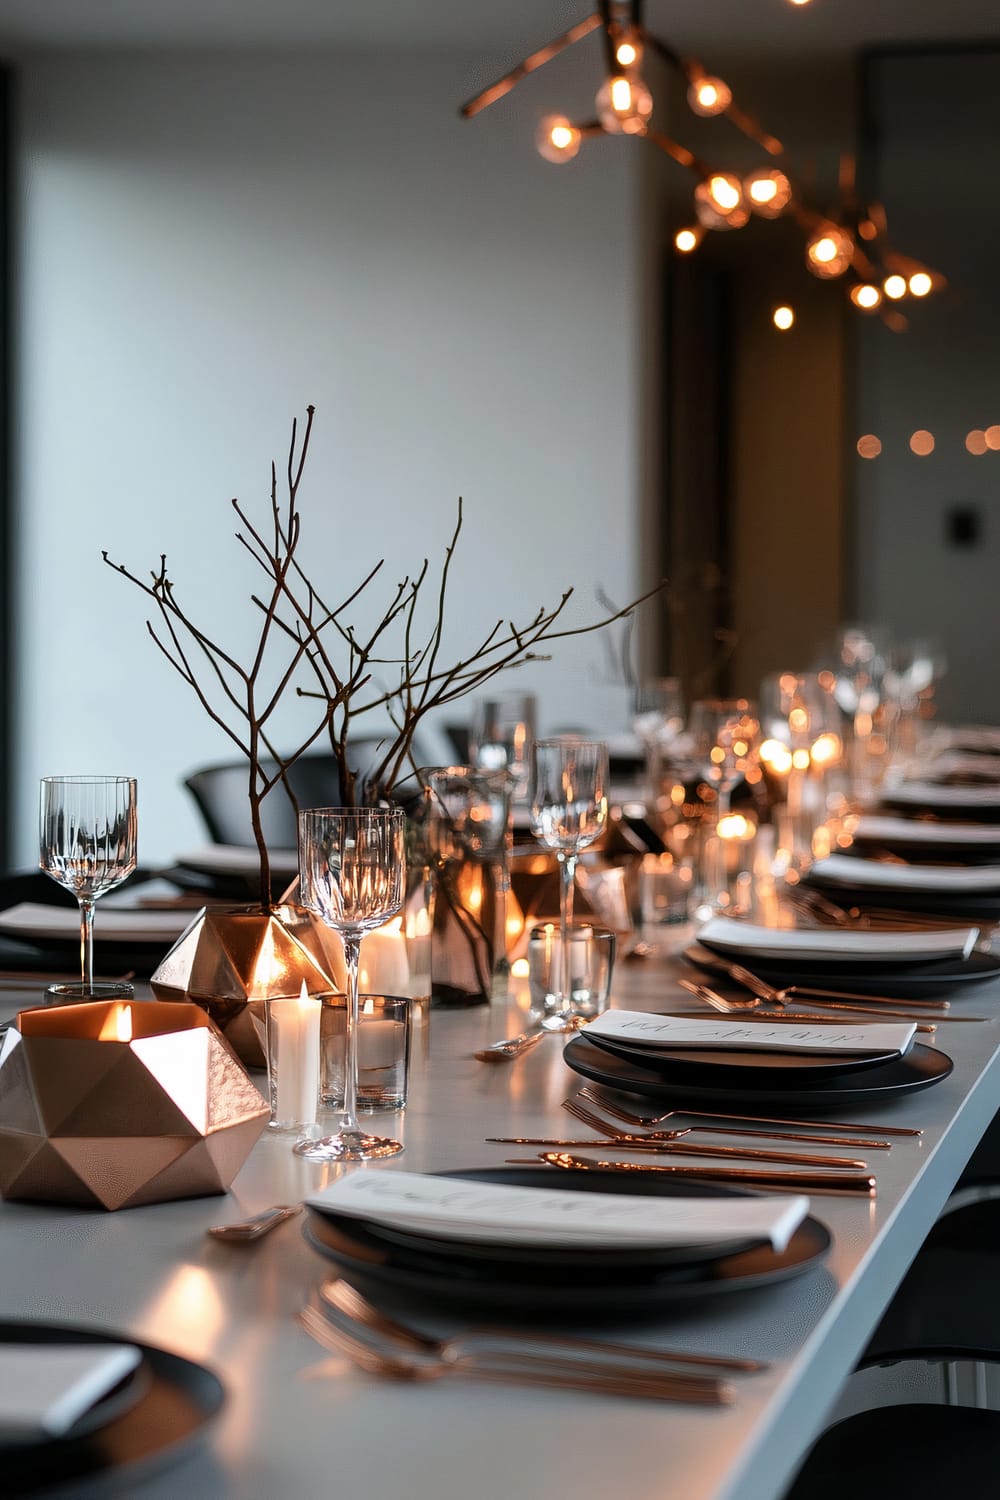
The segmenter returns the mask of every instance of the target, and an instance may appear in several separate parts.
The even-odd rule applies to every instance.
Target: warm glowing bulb
[[[809,269],[814,275],[824,279],[831,279],[843,274],[851,264],[854,251],[853,239],[849,233],[839,226],[829,223],[818,228],[808,241],[806,252],[806,262]]]
[[[653,107],[652,95],[640,78],[617,75],[606,80],[599,91],[596,100],[597,115],[603,128],[609,133],[641,134],[645,132]]]
[[[910,293],[917,297],[923,297],[929,294],[932,289],[932,277],[925,272],[917,272],[910,277],[908,285]]]
[[[772,320],[775,327],[781,331],[786,331],[792,328],[795,320],[794,310],[789,305],[781,305],[774,308],[772,315]]]
[[[688,90],[687,97],[690,108],[697,114],[708,117],[720,114],[728,108],[732,101],[732,93],[728,86],[719,78],[705,76],[693,82]]]
[[[860,457],[867,459],[877,458],[882,452],[882,444],[879,438],[873,434],[866,434],[857,441],[857,451]]]
[[[1000,425],[992,425],[985,429],[984,435],[986,446],[992,451],[996,451],[1000,450]]]
[[[827,732],[819,736],[813,743],[811,750],[811,757],[814,763],[818,765],[830,764],[838,759],[841,753],[841,745],[839,737],[833,733]]]
[[[915,430],[909,439],[910,450],[917,456],[926,456],[934,451],[935,441],[932,433],[927,430]]]
[[[688,254],[695,250],[700,242],[702,235],[700,228],[687,227],[680,230],[675,234],[673,243],[678,252]]]
[[[744,180],[743,186],[745,194],[754,212],[762,217],[770,219],[776,218],[780,215],[791,200],[792,192],[788,178],[780,171],[763,168],[749,174]]]
[[[570,160],[578,153],[581,142],[581,131],[563,116],[553,115],[544,118],[540,123],[536,136],[536,146],[540,154],[548,161],[558,163]]]
[[[965,447],[972,456],[981,456],[988,451],[989,446],[986,434],[982,429],[973,429],[967,433],[965,440]]]
[[[873,284],[865,283],[853,286],[850,292],[851,300],[856,306],[865,311],[875,310],[880,305],[882,298],[881,290]]]
[[[905,278],[897,274],[893,274],[886,278],[883,284],[883,290],[886,296],[893,300],[898,300],[906,294],[907,286]]]
[[[718,229],[730,229],[742,227],[748,222],[749,214],[743,202],[742,184],[734,174],[717,172],[700,182],[695,189],[695,210],[700,223],[709,228]]]
[[[639,55],[638,49],[632,41],[626,40],[618,44],[615,54],[617,62],[624,67],[630,67],[637,62]]]

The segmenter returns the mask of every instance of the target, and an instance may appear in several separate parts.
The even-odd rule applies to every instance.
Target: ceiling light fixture
[[[703,160],[653,126],[654,96],[642,73],[644,58],[650,53],[681,78],[689,107],[698,117],[724,117],[771,158],[784,158],[784,146],[736,104],[730,85],[707,71],[697,59],[682,56],[643,27],[642,0],[598,0],[597,10],[531,54],[459,108],[462,117],[471,118],[507,95],[517,84],[577,42],[596,32],[602,35],[603,75],[595,98],[596,119],[577,123],[562,115],[547,115],[536,131],[536,147],[547,162],[564,163],[576,158],[585,139],[599,135],[635,137],[649,142],[697,177],[693,204],[699,227],[680,230],[674,240],[678,253],[689,254],[699,245],[705,229],[724,231],[744,227],[752,215],[765,219],[791,216],[806,238],[806,266],[818,278],[832,280],[851,273],[850,301],[862,311],[877,311],[886,325],[897,329],[907,326],[903,314],[884,305],[908,296],[919,299],[946,285],[943,277],[920,263],[897,255],[888,247],[884,211],[875,204],[858,209],[842,178],[839,210],[822,215],[809,207],[785,166],[765,165],[742,177]]]

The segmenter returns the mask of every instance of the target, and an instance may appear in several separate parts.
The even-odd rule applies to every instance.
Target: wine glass
[[[326,1162],[367,1160],[395,1154],[403,1149],[401,1142],[363,1132],[357,1120],[359,1000],[358,973],[362,938],[367,931],[379,927],[401,910],[405,888],[404,815],[402,809],[319,808],[299,812],[298,829],[301,903],[341,936],[348,982],[344,1098],[339,1129],[336,1134],[297,1142],[292,1150],[308,1159]]]
[[[716,790],[716,826],[731,814],[731,794],[740,779],[754,763],[758,726],[755,706],[747,699],[702,699],[691,706],[690,730],[705,778]]]
[[[531,829],[540,842],[555,851],[561,873],[559,1007],[541,1022],[546,1030],[564,1031],[576,1029],[581,1019],[574,1013],[571,968],[571,929],[573,917],[575,873],[579,854],[602,834],[607,822],[608,753],[606,743],[568,736],[535,741],[532,754]]]
[[[530,774],[530,753],[535,731],[536,702],[533,695],[514,691],[498,691],[492,698],[483,700],[475,708],[470,728],[470,758],[475,765],[485,770],[506,772],[511,781],[511,801],[519,800],[527,794]]]
[[[683,698],[680,680],[674,677],[654,677],[640,680],[634,685],[631,720],[632,728],[642,747],[645,762],[648,790],[655,797],[659,791],[665,761],[684,726]]]
[[[40,869],[75,895],[80,907],[80,951],[81,979],[79,984],[57,986],[59,997],[69,1000],[96,1000],[118,998],[131,993],[131,987],[119,983],[95,985],[93,978],[93,929],[95,900],[125,880],[135,870],[137,857],[137,782],[131,777],[74,775],[42,778],[40,785]]]

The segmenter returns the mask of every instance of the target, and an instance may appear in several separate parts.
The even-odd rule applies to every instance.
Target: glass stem
[[[93,942],[94,900],[86,897],[79,897],[80,915],[80,942],[81,976],[84,987],[88,990],[93,989]]]
[[[560,864],[561,881],[560,904],[560,937],[561,953],[560,976],[560,1014],[567,1015],[572,1014],[572,981],[570,965],[571,949],[571,937],[574,907],[575,872],[578,860],[577,852],[570,850],[562,850],[556,855]]]
[[[358,982],[361,938],[359,933],[350,933],[341,931],[347,980],[347,994],[343,1108],[340,1125],[341,1134],[361,1134],[356,1116],[359,1056],[358,1045],[359,1017]]]

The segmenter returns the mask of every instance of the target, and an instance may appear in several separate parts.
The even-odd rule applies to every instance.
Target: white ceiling
[[[48,47],[181,47],[422,46],[480,48],[511,63],[589,13],[594,0],[2,0],[0,7],[0,48],[10,56]],[[1000,7],[995,0],[820,0],[798,7],[785,0],[646,0],[647,27],[684,53],[703,56],[820,54],[844,56],[880,44],[922,44],[1000,38]]]

